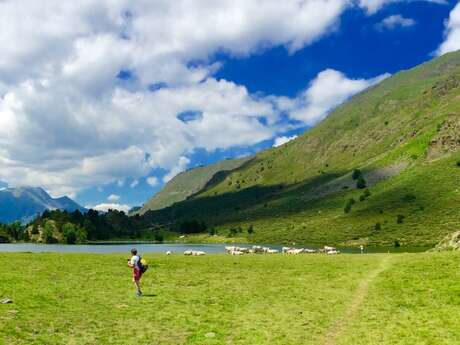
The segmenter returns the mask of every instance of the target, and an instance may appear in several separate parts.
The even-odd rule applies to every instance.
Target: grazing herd
[[[268,247],[258,246],[246,247],[230,246],[226,246],[224,251],[228,254],[233,255],[256,254],[277,254],[281,252],[276,249],[272,249]],[[323,253],[329,255],[333,255],[341,253],[335,247],[325,246],[317,250],[305,248],[283,247],[281,251],[282,253],[296,255],[300,254]],[[202,256],[207,254],[203,251],[188,250],[184,251],[184,256]],[[165,254],[170,255],[173,253],[169,251]]]

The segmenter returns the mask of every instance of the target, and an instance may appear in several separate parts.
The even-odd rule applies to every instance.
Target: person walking
[[[136,295],[140,297],[142,294],[140,280],[142,276],[141,262],[141,259],[137,252],[137,251],[135,248],[131,249],[131,253],[132,257],[131,258],[128,262],[128,266],[133,269],[133,282],[135,285],[137,289]]]

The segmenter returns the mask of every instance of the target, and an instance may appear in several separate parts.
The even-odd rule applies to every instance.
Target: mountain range
[[[17,188],[8,188],[0,190],[0,223],[10,223],[17,220],[25,223],[31,220],[37,215],[42,213],[46,210],[62,209],[71,212],[77,210],[83,212],[87,210],[76,203],[76,202],[66,196],[58,198],[53,198],[43,189],[39,187],[19,187]]]
[[[173,203],[155,204],[147,203],[141,211],[152,223],[164,224],[177,230],[183,222],[195,219],[204,222],[220,235],[242,237],[249,241],[271,243],[304,243],[433,245],[447,234],[460,229],[460,110],[460,51],[446,55],[406,71],[402,71],[357,95],[336,109],[322,122],[287,144],[262,151],[230,170],[219,170],[212,166],[199,168],[199,173],[204,179],[185,179],[198,172],[193,170],[172,180],[165,189],[168,195],[188,195]]]

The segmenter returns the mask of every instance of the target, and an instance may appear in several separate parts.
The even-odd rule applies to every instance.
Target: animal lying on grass
[[[202,256],[207,254],[203,251],[186,250],[185,252],[184,250],[184,255],[187,256]]]

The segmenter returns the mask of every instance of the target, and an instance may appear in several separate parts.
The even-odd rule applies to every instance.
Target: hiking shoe
[[[139,297],[143,294],[142,293],[141,291],[137,291],[136,295]]]

